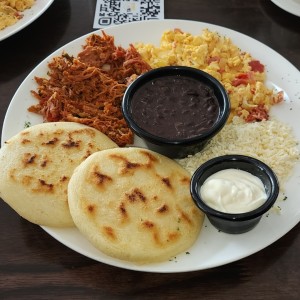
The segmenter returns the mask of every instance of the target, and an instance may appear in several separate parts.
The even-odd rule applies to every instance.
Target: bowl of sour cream
[[[199,167],[192,176],[190,188],[192,197],[195,203],[207,216],[210,222],[219,230],[223,232],[234,234],[244,233],[254,228],[259,222],[263,214],[267,212],[273,205],[277,198],[279,193],[279,184],[276,175],[270,167],[261,161],[252,157],[241,155],[226,155],[211,159]]]

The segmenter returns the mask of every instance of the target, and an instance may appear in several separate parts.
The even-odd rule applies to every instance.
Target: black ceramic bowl
[[[173,66],[168,67],[163,67],[151,70],[138,77],[127,89],[124,95],[122,105],[122,111],[126,121],[135,134],[141,138],[146,144],[149,149],[155,151],[172,158],[182,158],[200,151],[209,140],[223,128],[228,118],[230,111],[230,102],[226,91],[220,82],[210,75],[200,70],[191,67]],[[170,76],[190,78],[192,80],[197,80],[210,88],[213,92],[217,100],[218,110],[216,114],[216,119],[211,127],[206,130],[191,137],[177,138],[170,138],[162,137],[152,133],[148,130],[141,126],[134,115],[132,107],[133,98],[141,89],[145,88],[145,84],[161,78],[170,77]],[[200,113],[196,110],[188,112],[195,116],[197,122],[205,118],[200,117]],[[171,103],[171,105],[167,104],[170,109],[176,109],[176,103]],[[150,99],[149,101],[159,98],[150,92],[151,97],[155,99]],[[137,95],[134,101],[143,101]],[[182,122],[183,126],[188,126],[189,119],[187,122]],[[155,106],[156,108],[162,100],[157,100]],[[185,104],[181,104],[183,112]],[[166,114],[165,118],[170,120],[168,115]],[[157,114],[155,112],[153,118],[154,120]],[[184,99],[187,103],[186,108],[188,105],[188,100]],[[177,123],[172,121],[172,124]]]
[[[260,161],[251,157],[240,155],[225,155],[209,160],[198,168],[193,175],[191,181],[191,194],[195,203],[207,216],[212,225],[213,225],[219,230],[223,232],[234,234],[244,233],[254,228],[259,222],[263,214],[271,208],[276,200],[279,192],[279,186],[277,178],[273,171],[267,165]],[[224,169],[237,169],[246,171],[259,178],[264,185],[267,196],[267,200],[259,207],[254,210],[248,212],[235,214],[221,212],[214,209],[207,205],[202,199],[200,195],[200,188],[207,178],[213,174]]]

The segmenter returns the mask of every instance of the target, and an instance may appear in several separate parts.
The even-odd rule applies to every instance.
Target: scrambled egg
[[[249,53],[241,51],[228,37],[220,36],[217,32],[212,32],[207,29],[203,30],[202,35],[193,35],[189,33],[183,32],[179,29],[164,32],[161,39],[159,48],[149,44],[137,43],[135,47],[145,61],[153,68],[174,65],[188,66],[200,69],[210,74],[220,81],[228,92],[231,103],[231,115],[229,121],[236,115],[241,117],[248,122],[264,120],[268,119],[268,112],[272,104],[283,101],[283,92],[277,93],[271,89],[267,88],[264,83],[265,79],[265,71],[264,66],[259,61],[254,59]]]
[[[0,0],[0,30],[1,30],[16,23],[18,20],[22,18],[22,15],[19,13],[22,11],[29,8],[34,4],[35,0]]]

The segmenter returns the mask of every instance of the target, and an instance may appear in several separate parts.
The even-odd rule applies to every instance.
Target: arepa
[[[104,150],[93,154],[89,157],[76,168],[70,180],[68,188],[68,196],[70,211],[75,224],[83,235],[98,249],[107,255],[123,260],[139,263],[148,263],[166,260],[190,248],[198,237],[203,221],[204,216],[192,201],[189,190],[190,174],[174,161],[151,150],[133,147]]]
[[[97,130],[81,124],[70,122],[55,122],[51,123],[44,123],[25,129],[7,141],[0,151],[0,197],[20,215],[24,218],[33,223],[41,225],[59,227],[66,227],[75,226],[69,211],[67,197],[67,188],[69,180],[75,168],[90,155],[94,152],[109,148],[118,147],[107,136]]]

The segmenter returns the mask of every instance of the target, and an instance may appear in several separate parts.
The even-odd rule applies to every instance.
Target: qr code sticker
[[[117,25],[129,22],[146,20],[159,19],[164,19],[164,0],[97,0],[94,22],[93,27],[96,29],[100,28],[104,28],[113,25]]]

